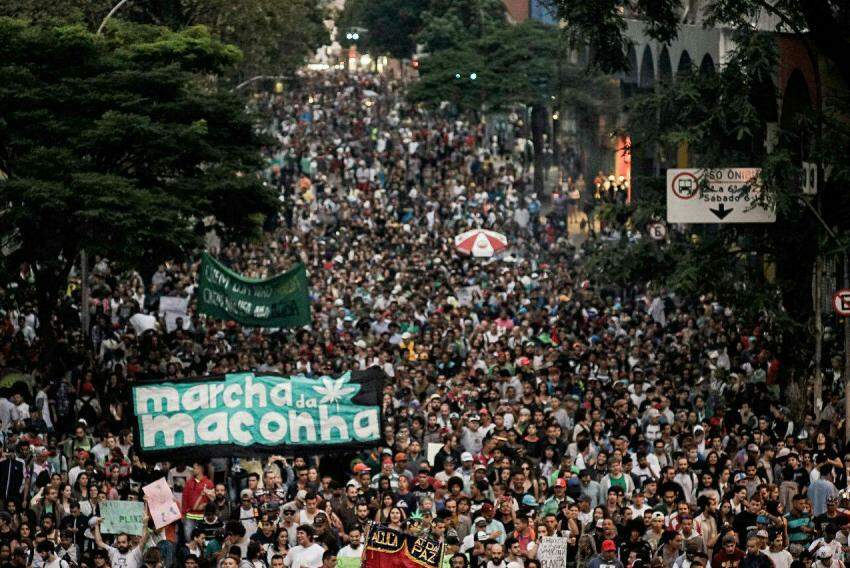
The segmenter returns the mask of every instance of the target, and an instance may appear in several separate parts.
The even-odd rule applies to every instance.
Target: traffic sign
[[[765,223],[776,222],[776,212],[757,202],[761,189],[758,177],[761,170],[757,168],[712,168],[708,169],[667,169],[667,221],[673,223]]]
[[[666,239],[667,231],[665,224],[659,222],[655,222],[648,225],[647,230],[651,238],[658,241]]]
[[[850,317],[850,289],[845,289],[837,290],[833,295],[833,307],[837,315],[841,317]]]

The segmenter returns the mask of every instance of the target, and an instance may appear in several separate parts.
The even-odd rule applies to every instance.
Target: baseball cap
[[[461,461],[464,462],[469,461],[473,461],[473,455],[469,452],[463,452],[461,455]]]
[[[395,454],[395,462],[403,462],[407,461],[407,457],[405,452],[399,452]]]
[[[252,490],[248,489],[243,489],[240,494],[241,498],[253,498],[253,494]]]
[[[487,520],[483,517],[476,517],[473,524],[475,524],[482,523],[487,524]]]
[[[603,552],[612,551],[616,551],[616,546],[613,540],[608,539],[608,540],[603,541],[602,546],[602,550]]]
[[[756,444],[752,444],[752,443],[747,446],[747,451],[750,452],[757,453],[759,452],[759,448]]]
[[[554,486],[557,487],[566,488],[567,486],[567,481],[563,478],[556,478]]]
[[[651,519],[654,520],[658,520],[658,519],[662,520],[666,517],[665,516],[662,512],[658,511],[652,513]]]
[[[353,468],[353,472],[358,474],[371,471],[371,467],[370,469],[369,466],[364,463],[356,463]]]

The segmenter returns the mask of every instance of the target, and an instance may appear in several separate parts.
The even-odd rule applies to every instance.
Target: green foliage
[[[470,41],[482,38],[507,25],[505,7],[501,0],[431,0],[428,9],[423,16],[424,26],[416,39],[424,48],[427,53],[432,54],[444,50],[464,48]]]
[[[177,31],[205,25],[210,35],[224,43],[234,44],[243,52],[243,58],[234,61],[231,67],[219,71],[243,77],[261,74],[290,74],[303,64],[309,54],[329,42],[329,33],[323,22],[325,15],[320,0],[241,0],[237,4],[226,0],[151,0],[140,2],[130,0],[122,7],[113,18],[164,27]],[[115,3],[107,0],[0,0],[0,16],[27,19],[37,23],[56,21],[67,23],[84,23],[89,30],[95,30]],[[108,34],[115,23],[111,22],[104,30]]]
[[[545,99],[556,92],[558,83],[556,59],[559,53],[559,37],[557,29],[532,20],[515,25],[506,23],[496,26],[480,38],[470,40],[460,46],[434,52],[422,61],[420,69],[420,81],[411,87],[410,96],[413,101],[435,106],[445,101],[455,104],[460,110],[479,110],[483,104],[492,109],[504,108],[513,104],[532,104]],[[474,72],[475,79],[470,78]]]
[[[3,216],[2,238],[14,233],[22,244],[7,260],[11,267],[24,260],[37,267],[36,282],[46,315],[82,247],[145,273],[167,258],[180,258],[200,244],[193,224],[208,216],[215,216],[223,233],[236,238],[254,234],[259,228],[257,214],[274,210],[274,195],[254,176],[259,166],[259,141],[252,121],[236,96],[215,87],[204,78],[238,62],[239,50],[216,41],[201,27],[178,32],[114,22],[109,35],[99,38],[80,25],[33,25],[21,20],[0,19],[0,108],[4,109],[0,126],[0,168],[9,174],[8,182],[0,184],[0,202],[13,204]]]
[[[361,49],[377,55],[387,54],[400,59],[410,57],[416,49],[415,37],[422,27],[422,16],[429,3],[420,0],[348,0],[336,23],[341,36],[337,39],[345,48],[351,43],[344,37],[347,31],[357,29],[366,30],[356,42]]]

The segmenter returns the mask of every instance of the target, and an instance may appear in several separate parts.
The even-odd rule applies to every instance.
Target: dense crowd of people
[[[540,568],[537,550],[546,536],[567,538],[567,567],[842,567],[848,548],[850,458],[837,434],[839,398],[829,399],[820,419],[792,420],[780,385],[781,363],[771,352],[771,338],[758,321],[743,321],[710,297],[684,298],[637,284],[627,297],[598,285],[583,267],[583,254],[531,190],[529,177],[508,159],[491,157],[482,126],[406,105],[400,86],[378,75],[329,72],[303,76],[291,92],[257,95],[251,105],[269,117],[266,180],[280,191],[280,207],[261,240],[237,245],[209,234],[209,248],[233,270],[254,278],[270,277],[302,261],[309,271],[313,324],[300,330],[251,329],[206,317],[193,309],[199,257],[163,264],[148,281],[97,258],[91,277],[90,330],[81,339],[79,279],[73,278],[54,321],[41,322],[28,291],[31,276],[26,265],[6,295],[0,354],[6,389],[0,403],[4,456],[0,464],[0,567],[311,568],[358,565],[370,527],[377,523],[404,532],[424,533],[444,544],[443,565],[452,568]],[[221,456],[197,463],[147,461],[134,450],[127,385],[135,381],[248,371],[323,376],[379,366],[389,378],[383,391],[383,441],[371,450],[348,456],[256,456],[250,459]],[[173,490],[184,518],[157,531],[149,521],[141,536],[102,533],[102,504],[107,500],[142,500],[142,486],[164,477]],[[511,249],[496,259],[469,258],[454,251],[451,237],[473,226],[494,229],[508,235]],[[158,309],[162,297],[190,297],[188,314],[168,326]],[[54,355],[44,365],[44,327],[60,331]],[[138,313],[158,318],[151,330],[133,325]],[[841,378],[836,366],[825,382]]]

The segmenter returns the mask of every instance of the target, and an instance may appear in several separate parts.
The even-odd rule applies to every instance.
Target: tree
[[[401,59],[410,57],[416,49],[415,37],[422,25],[422,15],[428,3],[420,0],[348,0],[336,23],[341,37],[337,38],[345,48],[353,42],[363,49],[376,55],[388,55]],[[358,30],[362,28],[366,30],[357,41],[348,40],[345,35],[348,30]]]
[[[206,26],[215,39],[238,46],[244,55],[229,68],[221,71],[240,78],[261,74],[291,74],[306,61],[307,56],[321,46],[329,43],[329,32],[323,22],[325,15],[321,0],[241,0],[238,4],[225,0],[150,0],[143,2],[127,2],[114,18],[166,27],[177,31],[200,25]],[[84,23],[90,30],[95,30],[117,0],[0,0],[0,15],[31,20],[36,23],[55,21]]]
[[[486,36],[507,25],[505,7],[501,0],[431,0],[422,19],[425,23],[416,39],[423,47],[426,53],[433,54],[445,50],[462,48],[469,42]]]
[[[0,225],[0,242],[11,234],[20,244],[5,260],[13,268],[26,261],[34,267],[39,312],[49,341],[52,317],[70,271],[83,248],[149,277],[163,260],[184,257],[202,243],[195,224],[213,215],[224,238],[243,238],[256,233],[265,214],[274,210],[274,196],[255,174],[260,165],[260,144],[252,117],[245,113],[240,99],[206,79],[237,62],[240,51],[215,40],[201,27],[175,32],[166,29],[115,22],[108,36],[96,36],[81,25],[32,25],[29,21],[1,18],[0,23],[0,109],[0,168],[8,174],[8,180],[0,185],[0,202],[10,204]]]

